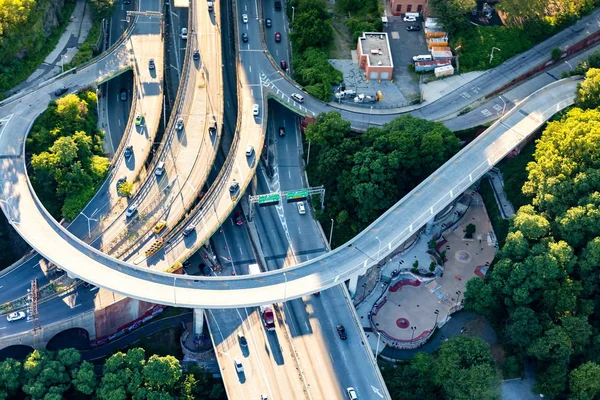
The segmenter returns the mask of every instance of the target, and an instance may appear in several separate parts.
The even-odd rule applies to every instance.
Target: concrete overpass
[[[178,276],[145,270],[105,255],[85,244],[58,225],[40,204],[28,180],[22,155],[2,152],[1,165],[5,174],[2,189],[2,207],[12,225],[34,248],[53,262],[86,281],[128,296],[161,304],[194,308],[214,308],[250,306],[288,300],[336,285],[363,272],[378,260],[390,253],[415,231],[421,227],[529,135],[540,127],[547,119],[573,102],[577,78],[570,78],[549,85],[531,95],[445,164],[349,243],[325,255],[283,271],[274,271],[255,276],[205,278]],[[251,115],[251,98],[246,95],[241,104],[244,115]],[[0,149],[14,148],[7,142],[7,135],[1,135]],[[239,165],[239,160],[231,168],[249,170],[250,166]],[[259,130],[261,114],[254,129],[249,125],[250,132]],[[222,207],[223,200],[214,205]],[[245,88],[245,94],[251,93],[249,88]]]

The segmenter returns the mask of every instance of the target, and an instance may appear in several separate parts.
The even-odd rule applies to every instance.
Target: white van
[[[166,162],[162,161],[160,162],[159,162],[157,167],[155,170],[155,175],[157,176],[161,176],[164,172],[164,167],[165,163]]]
[[[127,210],[125,214],[126,218],[128,218],[132,216],[137,210],[137,204],[132,204]]]
[[[290,96],[299,103],[303,103],[304,99],[301,95],[297,93],[294,93]]]
[[[433,59],[432,55],[426,54],[428,55],[421,55],[413,56],[413,60],[414,62],[425,61],[430,61]]]

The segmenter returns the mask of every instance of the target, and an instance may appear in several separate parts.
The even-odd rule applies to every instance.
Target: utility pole
[[[459,46],[455,47],[456,56],[457,74],[458,76],[460,73],[459,55],[459,51],[462,47],[462,46]]]
[[[37,279],[33,279],[35,280],[31,280],[31,287],[27,298],[29,303],[27,320],[33,322],[33,331],[34,347],[37,348],[37,344],[38,334],[41,333],[41,326],[39,321],[38,302],[38,288]]]

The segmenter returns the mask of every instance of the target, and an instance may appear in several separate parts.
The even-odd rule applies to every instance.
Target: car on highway
[[[268,400],[268,398],[266,394],[261,394],[261,400]]]
[[[293,99],[299,103],[303,103],[304,99],[303,96],[297,93],[293,93],[291,96]]]
[[[127,101],[128,96],[127,95],[127,90],[124,88],[123,87],[120,91],[120,97],[119,97],[121,101]]]
[[[280,60],[280,66],[284,71],[287,70],[287,64],[286,60]]]
[[[183,129],[184,123],[183,119],[182,118],[178,118],[176,125],[176,129],[179,131]]]
[[[242,32],[241,38],[242,36],[242,41],[244,42],[248,42],[249,38],[248,40],[248,34],[244,32],[243,34]]]
[[[345,340],[347,339],[347,337],[345,329],[343,325],[337,325],[336,329],[337,329],[338,334],[340,338],[340,339]]]
[[[188,32],[187,28],[182,28],[181,30],[181,34],[180,36],[182,40],[187,40],[188,36]]]
[[[192,234],[195,230],[195,225],[189,225],[182,231],[183,235],[187,237],[188,236]]]
[[[123,3],[124,4],[130,4],[131,2],[131,0],[124,0]]]
[[[271,18],[266,18],[265,20],[265,24],[267,28],[273,27],[272,26],[272,22]]]
[[[246,14],[242,14],[242,19],[243,23],[247,24],[248,22],[248,15]]]
[[[133,146],[131,145],[126,147],[124,152],[124,156],[126,159],[130,158],[133,154]]]
[[[234,357],[234,363],[236,371],[236,372],[241,373],[245,372],[244,371],[242,363],[240,359],[236,357],[235,359]]]
[[[140,114],[139,113],[136,117],[135,121],[135,125],[138,126],[140,126],[144,124],[144,117]]]
[[[285,127],[281,126],[283,127],[279,127],[279,136],[282,137],[280,136],[285,136]]]
[[[18,312],[14,312],[8,315],[7,316],[6,318],[8,322],[12,322],[20,320],[26,318],[26,313],[22,311],[16,311]]]
[[[243,333],[244,332],[238,331],[237,334],[238,340],[240,344],[240,346],[245,347],[247,347],[247,341]]]
[[[419,31],[421,30],[421,26],[419,25],[411,25],[406,28],[407,31]]]
[[[153,231],[154,233],[158,234],[163,231],[166,227],[167,226],[167,222],[165,220],[161,220],[154,226]]]
[[[279,32],[275,32],[274,39],[275,37],[275,42],[280,42],[281,40],[281,33]]]
[[[246,156],[249,157],[254,153],[254,149],[252,145],[250,144],[248,144],[246,148]]]
[[[353,387],[349,387],[345,390],[347,390],[348,398],[351,400],[358,400],[358,395],[357,397],[356,391]]]
[[[118,187],[123,183],[127,181],[127,176],[125,175],[121,175],[123,176],[120,176],[118,180],[116,182],[116,186]]]
[[[199,60],[200,56],[199,50],[195,49],[197,50],[194,50],[193,55],[193,59],[195,60]]]
[[[59,88],[58,87],[54,93],[57,98],[63,94],[68,91],[68,88],[64,86]]]
[[[155,65],[154,60],[155,59],[151,58],[149,60],[149,68],[150,70],[154,70],[155,69]]]
[[[236,193],[239,189],[239,184],[238,182],[234,180],[230,186],[229,190],[232,195]]]
[[[281,3],[280,1],[276,1],[274,2],[275,10],[277,11],[281,11],[282,7]]]
[[[132,204],[127,210],[125,214],[126,218],[129,218],[135,214],[137,210],[137,204]]]
[[[239,226],[243,225],[243,220],[241,212],[237,211],[236,213],[235,211],[234,218],[235,224]]]
[[[253,110],[253,114],[254,116],[258,116],[259,115],[259,111],[260,109],[258,104],[254,104],[252,110]]]
[[[406,22],[416,22],[417,19],[413,16],[405,16],[404,18],[403,16],[403,21]]]
[[[301,216],[302,215],[306,214],[306,210],[304,204],[304,202],[298,202],[297,205],[298,212]]]

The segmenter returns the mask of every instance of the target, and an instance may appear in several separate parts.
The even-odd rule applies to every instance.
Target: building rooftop
[[[367,55],[369,66],[393,66],[387,33],[369,32],[365,32],[362,37],[359,38],[359,42],[361,47],[361,52],[363,55]]]

